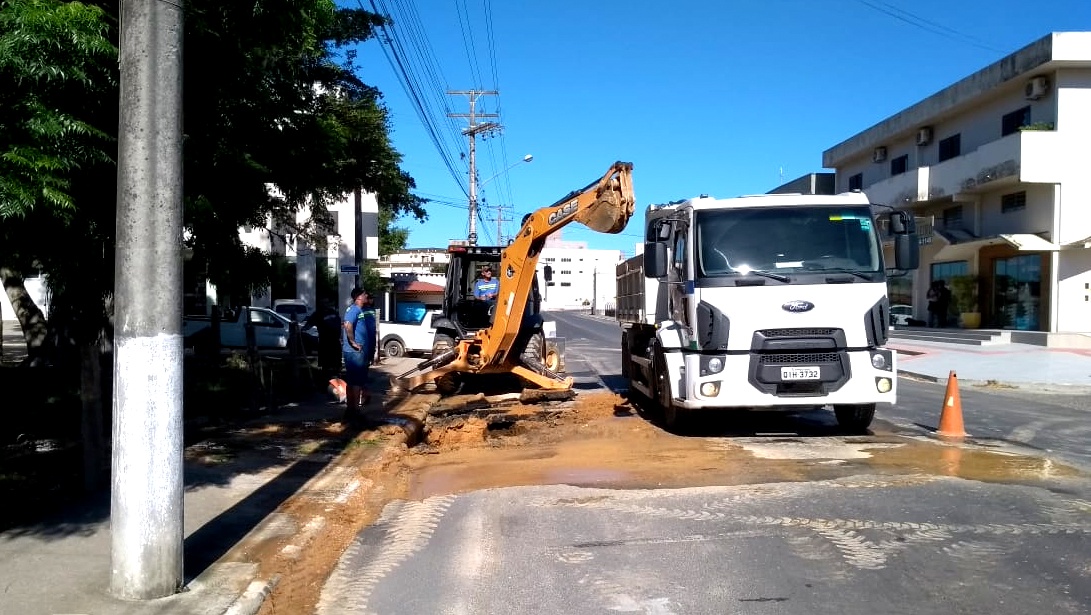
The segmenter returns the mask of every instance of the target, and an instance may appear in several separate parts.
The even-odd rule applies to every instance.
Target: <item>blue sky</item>
[[[478,142],[478,172],[485,204],[478,230],[481,245],[496,241],[497,205],[503,205],[504,234],[512,235],[522,214],[547,205],[602,175],[615,160],[632,161],[638,212],[621,235],[603,235],[571,223],[562,238],[629,252],[640,239],[645,206],[703,194],[718,197],[763,193],[790,179],[822,169],[822,151],[1053,31],[1091,30],[1091,0],[1044,0],[1033,3],[1004,0],[813,0],[628,2],[448,0],[375,0],[374,6],[396,20],[389,30],[399,54],[374,39],[357,48],[361,79],[382,91],[393,122],[393,144],[404,155],[403,168],[417,180],[417,194],[431,200],[428,223],[400,222],[410,229],[409,247],[445,246],[450,238],[465,238],[468,225],[466,139],[459,132],[468,122],[445,114],[469,112],[468,97],[446,95],[447,90],[498,90],[500,95],[479,97],[478,112],[499,113],[502,133]],[[412,98],[395,67],[399,61],[412,80]],[[518,162],[528,153],[535,157],[531,163]]]

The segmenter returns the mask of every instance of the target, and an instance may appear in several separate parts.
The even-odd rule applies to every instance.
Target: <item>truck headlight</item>
[[[892,382],[890,378],[881,377],[876,379],[876,385],[878,392],[882,393],[886,393],[890,391],[892,387]]]
[[[723,360],[717,357],[712,357],[708,362],[707,366],[710,373],[718,373],[723,370],[724,365]]]
[[[714,397],[718,395],[720,388],[720,381],[714,381],[710,382],[705,382],[701,384],[699,390],[701,395],[707,397]]]
[[[874,368],[879,369],[885,369],[887,366],[887,361],[885,356],[881,353],[875,353],[871,355],[871,362]]]

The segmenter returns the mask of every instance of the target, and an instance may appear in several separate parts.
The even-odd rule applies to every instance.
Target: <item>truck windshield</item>
[[[697,276],[702,277],[744,275],[752,271],[785,274],[829,272],[878,273],[883,271],[881,250],[869,207],[794,206],[790,207],[767,207],[696,212]]]

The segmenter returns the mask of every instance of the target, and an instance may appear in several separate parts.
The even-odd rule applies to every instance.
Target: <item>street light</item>
[[[522,163],[530,163],[533,159],[533,155],[527,153],[522,159],[513,163],[507,167],[483,181],[477,184],[477,188],[482,188],[487,184],[501,175],[506,173],[515,167]],[[503,219],[502,217],[501,206],[497,206],[497,242],[502,244],[502,225]],[[471,204],[471,217],[476,216],[476,197]],[[472,243],[476,244],[476,232],[471,232],[471,239]]]
[[[533,155],[527,154],[520,160],[513,163],[504,169],[478,184],[478,187],[483,187],[484,185],[522,163],[528,163],[533,161]]]

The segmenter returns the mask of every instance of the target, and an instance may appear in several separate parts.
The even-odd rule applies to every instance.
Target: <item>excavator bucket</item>
[[[574,220],[593,230],[604,233],[615,234],[623,231],[634,212],[635,203],[632,194],[631,177],[632,163],[618,163],[614,165],[604,177],[593,203],[575,216]]]

